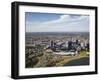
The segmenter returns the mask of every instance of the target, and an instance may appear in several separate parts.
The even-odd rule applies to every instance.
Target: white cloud
[[[87,31],[85,32],[89,31],[89,16],[79,16],[73,17],[70,15],[61,15],[59,19],[49,21],[45,22],[27,22],[26,27],[26,31],[29,32],[60,32],[58,31],[64,32],[68,32],[73,31],[74,32],[78,32]]]

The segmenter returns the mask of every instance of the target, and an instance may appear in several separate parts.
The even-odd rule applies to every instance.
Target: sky
[[[26,32],[89,32],[89,24],[90,20],[89,15],[84,15],[68,14],[63,14],[47,13],[43,13],[25,12],[25,20]]]

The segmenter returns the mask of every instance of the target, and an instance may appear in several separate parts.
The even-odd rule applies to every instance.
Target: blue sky
[[[40,13],[26,12],[25,15],[26,28],[26,32],[89,32],[89,25],[90,19],[88,15],[83,15],[67,14],[62,14],[46,13]]]

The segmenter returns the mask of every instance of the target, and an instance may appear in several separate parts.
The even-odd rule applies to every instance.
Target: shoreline
[[[87,60],[89,61],[89,56],[73,56],[72,58],[68,58],[66,57],[64,58],[64,60],[56,64],[57,67],[59,67],[59,66],[76,66],[80,64],[80,65],[89,65],[89,62],[88,62],[88,64],[80,64],[80,63],[78,64],[75,63],[75,65],[72,64],[72,65],[70,65],[70,63],[69,62],[76,62],[77,60],[80,60],[84,58],[88,58]],[[69,63],[69,65],[67,65]],[[79,61],[80,62],[80,61]],[[65,65],[66,64],[66,65]]]

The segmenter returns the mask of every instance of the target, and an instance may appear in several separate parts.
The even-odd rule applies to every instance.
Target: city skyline
[[[26,32],[89,32],[89,21],[90,23],[89,15],[84,15],[68,14],[62,14],[46,13],[40,13],[26,12],[25,15],[25,20],[26,24],[25,22],[26,28]]]

